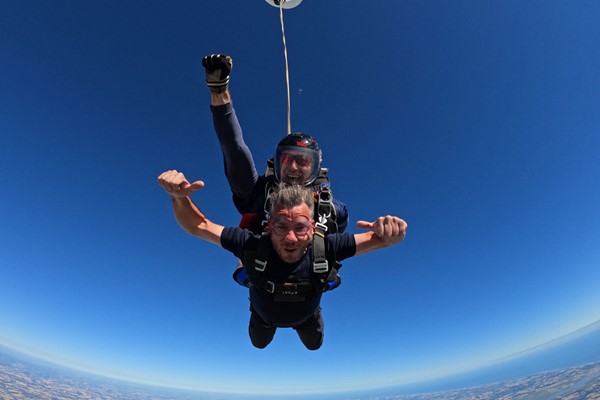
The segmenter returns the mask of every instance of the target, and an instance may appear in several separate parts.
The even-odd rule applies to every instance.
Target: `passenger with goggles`
[[[304,345],[308,350],[317,350],[322,346],[324,338],[324,324],[321,308],[322,290],[315,290],[312,281],[315,230],[312,216],[314,204],[312,192],[308,188],[298,185],[279,185],[272,194],[271,215],[267,229],[271,235],[257,235],[249,230],[238,227],[226,227],[211,221],[189,197],[204,186],[204,181],[189,182],[179,170],[169,170],[158,176],[158,183],[170,196],[176,220],[184,231],[199,238],[222,247],[240,258],[245,258],[250,253],[256,256],[267,240],[273,251],[269,252],[262,265],[265,276],[253,276],[254,284],[249,289],[251,312],[248,331],[252,344],[261,350],[270,344],[278,328],[293,328]],[[324,237],[324,248],[327,253],[335,255],[338,260],[342,260],[399,244],[405,238],[407,223],[399,217],[387,215],[371,221],[358,221],[356,226],[363,231],[357,234],[343,233],[334,233]]]

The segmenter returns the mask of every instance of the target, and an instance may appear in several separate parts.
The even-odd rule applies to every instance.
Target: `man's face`
[[[311,175],[312,171],[313,160],[311,156],[305,153],[291,151],[287,151],[281,155],[281,164],[280,168],[281,174],[281,181],[288,184],[295,184],[304,185]]]
[[[309,207],[305,204],[288,209],[284,209],[280,210],[273,215],[269,221],[268,229],[270,233],[274,249],[282,260],[287,263],[294,263],[300,260],[306,251],[314,233],[313,222]]]

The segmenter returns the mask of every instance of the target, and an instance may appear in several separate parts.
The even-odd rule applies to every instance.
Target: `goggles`
[[[283,153],[281,156],[281,163],[289,165],[294,162],[300,167],[307,167],[312,165],[313,159],[311,156],[304,154]]]
[[[285,236],[291,231],[293,232],[297,239],[301,240],[306,238],[308,235],[308,233],[312,226],[310,224],[303,222],[292,222],[276,221],[272,223],[269,223],[269,227],[272,233],[274,233],[279,236]]]

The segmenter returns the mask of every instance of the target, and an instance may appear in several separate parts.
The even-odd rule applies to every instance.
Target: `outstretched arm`
[[[201,181],[197,181],[190,184],[182,173],[175,170],[171,170],[163,173],[158,177],[158,183],[171,197],[175,218],[184,231],[190,234],[220,246],[221,244],[221,235],[224,227],[214,223],[207,219],[203,213],[192,201],[189,196],[195,191],[202,188],[205,184]]]
[[[361,255],[379,249],[397,244],[404,239],[406,233],[407,225],[405,221],[397,217],[389,216],[380,217],[373,222],[357,221],[357,227],[369,230],[366,232],[354,235],[356,246],[356,251],[355,255]]]

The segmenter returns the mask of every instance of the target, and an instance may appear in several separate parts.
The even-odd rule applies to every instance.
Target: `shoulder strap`
[[[264,190],[265,190],[264,197],[265,199],[263,207],[263,210],[265,218],[261,223],[261,230],[263,230],[264,232],[265,226],[270,217],[270,197],[276,185],[276,183],[272,181],[267,183]]]
[[[319,230],[316,230],[313,239],[313,272],[317,274],[327,273],[329,270],[329,264],[326,255],[324,236],[324,233]]]
[[[272,249],[272,244],[270,238],[270,234],[267,232],[263,232],[260,237],[258,246],[253,263],[254,270],[261,273],[265,271],[269,255]]]
[[[337,217],[335,208],[333,204],[333,197],[329,183],[321,183],[317,189],[316,195],[315,218],[315,226],[317,230],[325,235],[331,233],[337,233],[338,229],[337,226],[336,217]]]
[[[338,270],[342,265],[335,259],[335,255],[327,257],[325,245],[325,233],[317,230],[313,237],[313,272],[318,275],[322,276],[324,281],[324,286],[323,291],[332,290],[338,287],[341,283],[341,279],[338,274]],[[330,267],[329,261],[331,261],[331,265]]]
[[[267,265],[267,261],[272,250],[272,245],[269,233],[264,231],[259,238],[258,248],[254,249],[245,250],[244,254],[243,267],[247,275],[250,280],[255,280],[259,279],[265,270]]]
[[[265,279],[264,274],[269,256],[272,249],[272,244],[269,233],[266,232],[261,235],[257,249],[245,251],[244,257],[243,270],[247,276],[247,282],[241,283],[239,279],[246,278],[241,276],[237,278],[235,273],[233,279],[243,286],[248,287],[255,285],[268,292],[273,293],[281,289],[285,292],[290,290],[285,286],[289,283],[281,284],[276,284]],[[313,247],[312,262],[313,272],[318,279],[318,282],[314,282],[310,287],[318,287],[325,291],[332,290],[338,287],[341,283],[341,279],[337,272],[341,265],[335,258],[335,255],[326,255],[325,239],[323,233],[315,232],[313,239]]]
[[[275,159],[271,158],[267,160],[267,165],[264,176],[270,176],[274,175],[274,160]]]

